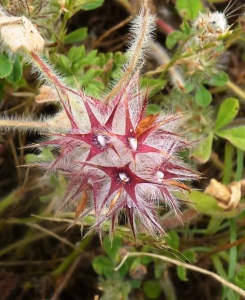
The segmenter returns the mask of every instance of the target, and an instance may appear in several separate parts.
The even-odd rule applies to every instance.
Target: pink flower
[[[146,91],[140,91],[140,87],[138,72],[136,72],[121,89],[113,100],[107,105],[98,100],[70,90],[80,101],[79,105],[85,109],[85,114],[88,118],[89,126],[85,127],[73,111],[69,99],[63,106],[72,126],[68,133],[52,133],[52,139],[42,142],[41,146],[54,145],[59,147],[60,153],[48,168],[50,171],[54,169],[60,171],[70,178],[70,182],[60,210],[64,209],[70,202],[77,203],[76,219],[83,219],[86,215],[94,214],[96,221],[92,228],[102,232],[103,222],[111,220],[111,233],[113,234],[115,226],[123,209],[126,213],[134,235],[136,235],[136,219],[153,235],[163,232],[158,220],[157,210],[162,206],[170,206],[178,215],[179,211],[179,202],[174,194],[178,192],[189,191],[188,187],[179,181],[188,181],[197,178],[196,174],[185,166],[182,160],[176,156],[178,152],[189,147],[179,132],[183,117],[181,114],[168,114],[146,115],[147,95]]]

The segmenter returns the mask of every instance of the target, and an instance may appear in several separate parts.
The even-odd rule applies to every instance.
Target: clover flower
[[[44,147],[51,146],[57,148],[57,154],[55,159],[49,163],[45,162],[36,164],[50,172],[55,171],[66,175],[69,181],[67,190],[58,211],[60,212],[71,204],[75,205],[75,220],[81,219],[90,214],[95,215],[95,223],[90,230],[96,229],[101,236],[104,222],[110,221],[112,235],[123,210],[126,214],[134,235],[137,231],[136,219],[154,236],[164,231],[159,223],[158,210],[165,206],[169,207],[179,214],[180,193],[184,193],[190,189],[181,181],[187,182],[197,178],[197,174],[188,167],[178,155],[180,151],[192,147],[184,138],[180,129],[185,118],[182,114],[160,113],[153,115],[146,115],[148,92],[140,87],[140,71],[144,58],[144,53],[151,39],[151,34],[155,20],[144,3],[143,7],[133,23],[132,30],[133,38],[127,53],[128,59],[123,68],[120,78],[108,94],[100,99],[85,95],[80,89],[72,89],[65,84],[42,57],[34,51],[26,46],[21,47],[22,53],[46,82],[37,98],[37,102],[59,101],[62,109],[54,118],[40,120],[39,128],[36,121],[19,120],[19,126],[29,129],[34,127],[40,132],[46,133],[47,139],[33,146]],[[1,120],[0,125],[8,127],[18,126],[15,120]]]

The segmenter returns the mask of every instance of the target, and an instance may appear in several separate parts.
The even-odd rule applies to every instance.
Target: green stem
[[[231,143],[227,142],[225,146],[225,150],[224,167],[222,183],[228,185],[231,179],[232,169],[233,162],[234,148],[234,147]]]
[[[237,164],[235,177],[235,181],[240,181],[242,179],[243,169],[244,153],[244,151],[240,149],[237,149]]]

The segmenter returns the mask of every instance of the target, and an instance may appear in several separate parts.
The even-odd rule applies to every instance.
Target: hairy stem
[[[119,91],[124,85],[132,76],[137,69],[140,68],[140,61],[142,61],[144,51],[146,47],[149,42],[150,36],[155,19],[153,15],[150,14],[150,10],[147,7],[147,0],[144,0],[142,10],[138,17],[134,21],[132,27],[132,31],[134,38],[134,40],[131,45],[127,53],[129,57],[129,62],[125,65],[124,72],[121,77],[121,78],[114,87],[104,100],[105,103],[107,103],[117,95]]]

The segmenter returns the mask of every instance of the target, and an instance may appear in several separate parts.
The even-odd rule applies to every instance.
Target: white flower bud
[[[16,17],[2,16],[0,18],[0,30],[2,39],[9,48],[14,52],[18,51],[19,49],[24,48],[31,52],[41,52],[44,47],[44,41],[38,31],[35,27],[25,16],[20,17]]]

